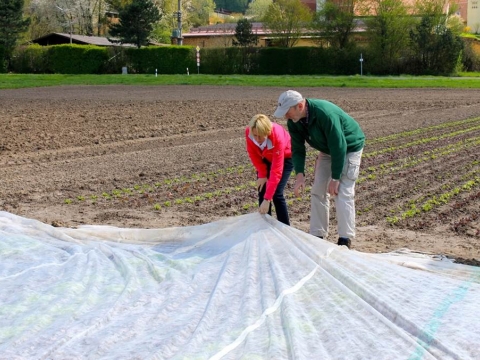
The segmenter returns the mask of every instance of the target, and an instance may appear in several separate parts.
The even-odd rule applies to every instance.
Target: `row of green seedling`
[[[101,196],[94,194],[86,196],[82,195],[77,196],[76,200],[80,202],[90,199],[92,203],[96,203],[101,198],[108,200],[127,197],[134,195],[154,192],[156,188],[162,188],[162,187],[201,181],[207,181],[215,179],[220,176],[227,174],[243,174],[247,167],[254,172],[253,166],[249,165],[238,165],[240,166],[226,168],[206,173],[194,174],[188,178],[184,176],[171,179],[166,179],[153,185],[149,184],[134,185],[133,188],[115,189],[110,192],[103,192]],[[436,137],[418,140],[398,147],[389,147],[389,148],[364,154],[366,158],[388,152],[394,151],[408,147],[459,135],[474,130],[480,129],[480,126],[475,127]],[[433,126],[425,129],[438,129],[478,121],[480,118],[469,119],[452,123]],[[409,134],[418,133],[419,130],[403,133],[404,135]],[[75,200],[69,199],[63,200],[67,204],[71,203]],[[370,174],[366,177],[369,179],[375,179],[374,175]],[[313,174],[313,167],[309,167],[307,171]],[[319,154],[318,151],[312,151],[311,153]],[[360,182],[366,181],[360,178]],[[391,136],[382,138],[390,138]]]
[[[428,138],[416,140],[415,141],[398,146],[392,146],[378,150],[367,153],[363,155],[366,158],[372,157],[388,153],[406,149],[414,146],[423,145],[433,142],[443,140],[465,134],[471,132],[480,130],[480,125],[477,126],[468,128],[468,129],[459,130],[451,133],[445,134],[439,136],[435,136]]]
[[[457,180],[452,180],[443,184],[438,188],[437,192],[445,192],[451,190],[453,186],[453,181],[463,181],[470,178],[474,174],[479,170],[474,170],[478,165],[480,161],[476,160],[471,163],[466,165],[461,164],[460,166],[462,171],[467,173],[463,175]],[[437,194],[427,193],[416,198],[408,200],[405,205],[401,206],[399,205],[394,209],[389,210],[391,213],[400,212],[404,211],[401,209],[410,209],[415,204],[419,204],[436,195]],[[418,192],[422,193],[424,189],[432,185],[432,179],[425,178],[422,182],[416,182],[416,184],[413,188],[409,189],[409,193]],[[438,174],[435,178],[435,182],[446,181],[454,175],[458,175],[458,174],[455,168],[454,168],[449,171]],[[392,202],[404,196],[403,194],[393,194],[390,199]],[[472,170],[471,172],[468,171]]]
[[[418,205],[418,201],[410,202],[410,207],[397,216],[387,217],[386,221],[390,224],[394,225],[403,220],[417,216],[422,213],[425,213],[430,211],[437,207],[447,204],[452,198],[462,192],[469,192],[480,185],[480,175],[479,177],[480,170],[476,170],[463,177],[469,176],[471,178],[463,183],[463,184],[445,192],[439,195],[434,195],[423,198],[427,199]]]
[[[396,168],[388,168],[384,166],[380,166],[382,175],[389,172],[397,171],[410,166],[414,166],[421,162],[437,158],[439,156],[445,156],[459,150],[480,144],[480,140],[476,138],[471,138],[457,143],[448,145],[438,149],[427,151],[422,154],[426,155],[420,159],[413,159]],[[213,193],[200,194],[192,198],[190,197],[179,198],[174,200],[165,201],[164,206],[169,207],[173,205],[180,205],[186,203],[195,203],[193,202],[209,199],[213,196],[220,196],[226,194],[220,190]],[[225,189],[226,193],[230,193],[233,191],[239,191],[251,186],[251,187],[255,186],[255,182],[251,182],[247,185],[243,185],[233,188]],[[360,183],[366,180],[372,180],[376,178],[371,174],[358,180]],[[370,211],[372,207],[370,206],[357,212],[359,214]],[[313,166],[307,168],[307,173],[313,173]],[[309,200],[310,196],[308,195],[304,197],[296,200]],[[390,165],[406,160],[404,159],[393,162],[387,164]],[[377,171],[377,168],[369,168],[368,171],[371,172]],[[246,210],[252,206],[252,204],[245,204]],[[293,193],[291,194],[287,194],[286,197],[293,197]],[[288,201],[294,201],[292,199]]]
[[[399,159],[392,161],[386,162],[376,166],[371,166],[366,169],[360,171],[360,175],[357,184],[358,184],[368,181],[376,180],[378,176],[382,176],[386,174],[392,173],[403,170],[407,168],[415,166],[423,162],[434,160],[442,156],[446,156],[462,150],[467,149],[480,144],[480,138],[476,137],[460,141],[454,144],[450,144],[439,148],[423,152],[421,158],[411,157]],[[305,168],[307,174],[313,174],[314,170],[314,166],[309,166]]]
[[[480,145],[480,138],[476,137],[460,141],[456,143],[423,152],[420,157],[411,157],[399,159],[381,164],[377,166],[371,166],[366,169],[361,171],[359,179],[357,181],[358,184],[371,180],[375,180],[379,176],[393,173],[413,167],[425,162],[436,160],[441,157],[445,157],[466,149]]]
[[[90,199],[94,203],[100,199],[109,200],[133,196],[134,195],[141,195],[147,193],[152,193],[160,189],[167,189],[175,185],[186,184],[203,181],[209,181],[217,178],[220,176],[228,174],[243,174],[250,166],[242,165],[237,166],[210,172],[206,173],[194,174],[189,177],[182,176],[157,182],[153,184],[137,184],[130,188],[114,189],[109,192],[104,192],[100,195],[95,194],[84,196],[86,195],[80,195],[75,198],[78,201],[83,201]],[[69,204],[75,200],[65,198],[64,203]],[[250,168],[254,169],[251,165]]]
[[[453,127],[475,123],[480,121],[480,117],[475,117],[477,118],[472,118],[458,121],[450,122],[417,129],[394,134],[383,137],[381,137],[370,140],[367,139],[366,143],[369,145],[372,145],[376,143],[380,143],[394,140],[407,137],[411,137],[424,134],[425,133],[431,131],[441,130]]]
[[[480,117],[469,119],[464,120],[441,124],[409,131],[407,131],[390,135],[384,137],[380,137],[372,139],[366,139],[365,147],[367,148],[371,145],[373,145],[376,143],[382,143],[388,141],[394,140],[400,138],[412,137],[434,130],[440,130],[449,128],[461,125],[466,125],[480,121]],[[314,157],[318,155],[318,150],[310,150],[306,153],[308,157]],[[374,151],[370,153],[368,153],[367,157],[371,157],[377,155]],[[460,131],[471,131],[472,127],[467,129],[459,130]],[[415,142],[411,142],[409,144],[415,144]],[[398,149],[396,146],[394,149]]]

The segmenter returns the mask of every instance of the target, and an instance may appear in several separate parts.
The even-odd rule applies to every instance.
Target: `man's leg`
[[[338,224],[338,234],[340,238],[346,238],[350,239],[355,237],[355,204],[354,200],[355,192],[355,183],[358,177],[362,154],[363,150],[359,151],[360,152],[347,153],[345,165],[340,181],[339,192],[335,199]]]
[[[316,161],[314,175],[314,182],[311,191],[311,208],[310,231],[311,235],[320,236],[324,238],[328,235],[329,215],[330,198],[328,192],[328,184],[331,177],[331,157],[328,155],[320,152]]]

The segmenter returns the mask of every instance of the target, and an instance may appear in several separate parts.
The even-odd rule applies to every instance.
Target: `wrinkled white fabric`
[[[0,359],[325,359],[480,359],[480,328],[477,323],[480,306],[480,268],[456,264],[447,259],[402,251],[386,254],[368,254],[348,250],[282,224],[270,217],[255,213],[199,226],[162,229],[126,229],[103,226],[84,226],[77,229],[58,228],[0,211]]]

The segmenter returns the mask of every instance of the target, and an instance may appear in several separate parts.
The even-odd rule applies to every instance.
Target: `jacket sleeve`
[[[262,161],[262,157],[260,148],[249,138],[249,134],[250,130],[248,126],[245,131],[246,142],[246,146],[247,152],[251,161],[257,172],[259,178],[267,178],[267,168],[266,164]]]
[[[325,132],[328,143],[328,147],[330,151],[331,163],[332,179],[339,180],[341,176],[345,162],[347,149],[347,145],[344,133],[342,128],[340,115],[336,113],[330,113],[328,117],[329,121],[327,123],[325,127]]]
[[[264,198],[268,200],[272,200],[273,196],[282,177],[284,166],[285,150],[287,147],[287,141],[290,141],[288,134],[281,125],[275,124],[274,125],[272,130],[272,134],[268,137],[272,142],[273,147],[273,151],[271,164],[269,177],[266,184],[266,190]]]
[[[292,153],[292,159],[294,167],[295,174],[301,173],[305,174],[305,170],[306,152],[305,140],[302,135],[298,130],[297,126],[292,120],[288,120],[287,125],[291,137]]]

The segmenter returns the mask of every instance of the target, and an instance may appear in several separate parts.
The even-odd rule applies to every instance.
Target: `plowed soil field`
[[[215,86],[158,86],[144,87],[122,86],[72,86],[0,91],[0,209],[57,226],[73,227],[83,224],[98,224],[125,227],[152,228],[195,225],[256,211],[255,173],[245,152],[244,129],[253,114],[264,113],[272,118],[278,96],[285,88],[271,88]],[[453,257],[459,262],[478,265],[480,258],[480,90],[428,89],[385,89],[297,88],[304,96],[327,99],[341,106],[359,122],[368,137],[356,192],[357,236],[353,243],[353,249],[366,252],[387,252],[401,248]],[[308,232],[311,199],[307,190],[301,199],[293,197],[293,175],[286,189],[292,226]],[[309,149],[306,181],[311,185],[316,151]],[[337,242],[335,212],[333,207],[329,241]],[[276,121],[286,126],[284,119]]]

